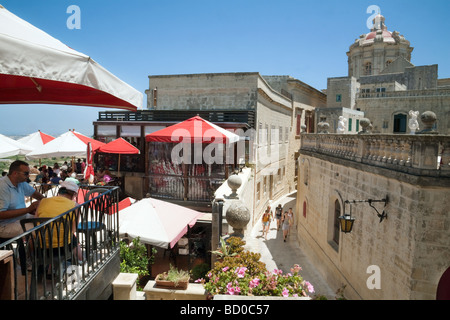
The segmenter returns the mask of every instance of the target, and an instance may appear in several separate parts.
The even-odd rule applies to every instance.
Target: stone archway
[[[450,266],[443,274],[440,280],[437,288],[436,299],[439,300],[450,300]]]

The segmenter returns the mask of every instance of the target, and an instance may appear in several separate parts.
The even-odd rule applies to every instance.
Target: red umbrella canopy
[[[120,137],[121,138],[119,138],[108,143],[100,147],[97,151],[100,152],[108,153],[127,154],[139,154],[140,150],[134,146],[124,139]]]
[[[0,5],[0,104],[62,104],[125,109],[135,111],[142,106],[143,95],[138,91],[112,74],[88,56],[71,48],[55,38],[13,14]]]
[[[89,142],[90,142],[92,146],[92,150],[96,151],[99,148],[104,145],[106,144],[102,142],[88,137],[83,135],[83,134],[73,131],[72,131],[74,135],[87,145],[88,143]]]
[[[204,119],[199,116],[195,116],[187,120],[152,133],[146,136],[146,141],[177,143],[181,142],[202,143],[220,143],[224,144],[228,142],[231,143],[239,141],[239,136],[212,123]]]

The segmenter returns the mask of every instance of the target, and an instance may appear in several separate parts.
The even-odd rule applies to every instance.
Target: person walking
[[[282,213],[283,213],[282,210],[282,205],[280,204],[276,207],[275,211],[275,215],[277,222],[277,231],[279,231],[281,225]]]
[[[267,233],[268,235],[270,225],[271,217],[269,209],[266,209],[262,217],[263,231],[262,229],[263,235],[264,236],[267,241]]]
[[[285,211],[283,217],[283,222],[282,226],[284,242],[286,242],[286,239],[289,234],[290,228],[292,226],[293,222],[293,215],[292,208],[290,208],[289,211]]]

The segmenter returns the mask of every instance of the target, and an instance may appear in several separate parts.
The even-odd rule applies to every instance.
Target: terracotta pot
[[[160,280],[160,275],[159,275],[155,278],[156,286],[156,287],[168,289],[177,289],[186,290],[188,286],[189,280],[185,280],[179,281],[176,283],[172,281],[164,280]]]

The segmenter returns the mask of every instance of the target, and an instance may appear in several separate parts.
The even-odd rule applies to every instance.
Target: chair
[[[63,244],[69,244],[69,238],[72,234],[71,222],[67,223],[67,215],[53,222],[26,235],[26,241],[32,264],[30,291],[30,299],[36,299],[37,295],[37,283],[41,280],[43,275],[50,271],[50,276],[55,278],[56,283],[60,283],[58,289],[61,297],[62,293],[62,283],[64,271],[68,260],[72,260],[72,245],[65,245],[61,247],[53,247],[53,233],[59,231],[62,226],[64,231],[63,236]],[[53,218],[30,218],[20,220],[21,225],[24,233],[52,219]]]
[[[77,231],[85,234],[85,239],[87,256],[90,255],[90,244],[92,239],[92,246],[93,250],[97,250],[97,237],[96,232],[106,229],[106,225],[102,222],[103,220],[103,212],[100,212],[98,217],[99,217],[98,221],[83,221],[79,223],[77,227]],[[94,188],[85,194],[84,199],[85,202],[89,201],[92,198],[94,198],[99,195],[108,191],[110,189],[102,188]]]

